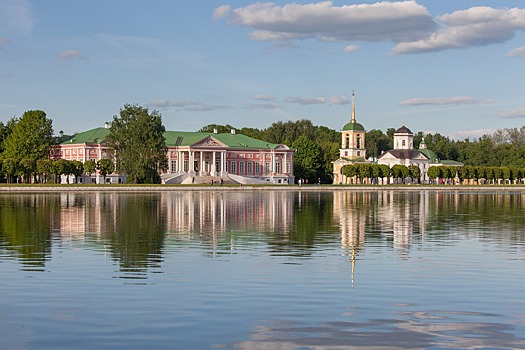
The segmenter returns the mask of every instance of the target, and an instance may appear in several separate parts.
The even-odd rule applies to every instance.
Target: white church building
[[[421,143],[419,149],[414,149],[414,134],[404,124],[395,131],[393,138],[394,149],[389,150],[382,153],[377,160],[370,159],[366,159],[366,149],[365,145],[366,131],[362,124],[357,123],[355,113],[354,93],[352,99],[352,114],[351,121],[342,128],[341,133],[342,138],[339,159],[333,162],[334,184],[344,184],[348,183],[348,179],[342,174],[342,168],[346,165],[362,163],[369,164],[385,164],[391,168],[395,165],[403,165],[407,166],[415,165],[419,167],[421,175],[420,179],[421,183],[426,183],[430,181],[426,173],[431,166],[464,166],[461,163],[449,160],[440,160],[434,152],[427,148],[424,142]]]

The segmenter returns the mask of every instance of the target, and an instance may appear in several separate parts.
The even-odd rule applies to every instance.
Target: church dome
[[[342,130],[345,131],[365,131],[364,127],[359,123],[355,122],[350,122],[345,125]]]
[[[395,131],[395,134],[413,134],[410,129],[409,129],[405,126],[403,124],[403,126]]]

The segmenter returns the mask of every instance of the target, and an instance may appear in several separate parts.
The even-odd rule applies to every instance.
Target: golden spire
[[[356,123],[355,112],[355,104],[354,100],[355,92],[353,89],[352,94],[352,112],[351,123]]]

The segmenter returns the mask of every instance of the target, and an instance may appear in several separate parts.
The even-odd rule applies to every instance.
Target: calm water
[[[452,348],[525,349],[525,193],[458,193],[442,191],[401,192],[268,192],[204,192],[126,193],[0,194],[0,349],[354,349],[445,349]]]

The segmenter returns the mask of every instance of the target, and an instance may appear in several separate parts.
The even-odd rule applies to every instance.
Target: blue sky
[[[277,1],[271,2],[208,0],[185,2],[161,0],[149,1],[124,0],[58,1],[0,0],[0,120],[5,121],[30,109],[42,109],[53,119],[55,132],[73,133],[100,126],[117,114],[125,103],[136,103],[159,111],[168,130],[195,131],[207,124],[229,124],[239,127],[266,128],[274,122],[308,118],[314,123],[338,130],[351,118],[351,91],[355,90],[357,119],[368,130],[402,126],[403,121],[413,131],[436,132],[455,138],[474,137],[498,129],[525,126],[525,3],[521,1],[370,1]]]

